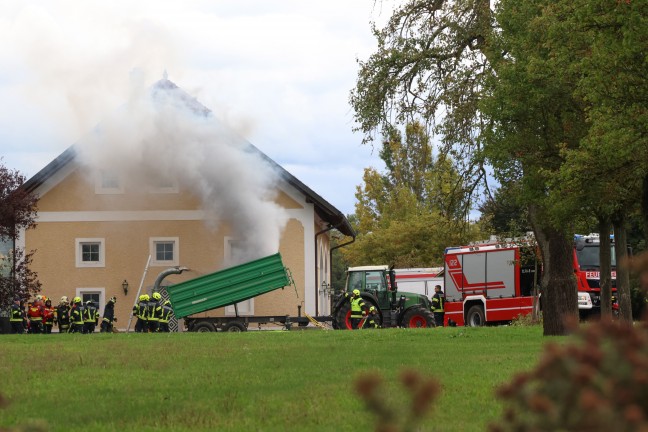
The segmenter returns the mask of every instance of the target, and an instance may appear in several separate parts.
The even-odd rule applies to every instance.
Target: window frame
[[[75,252],[76,268],[101,268],[105,267],[106,258],[105,253],[105,238],[75,238]],[[83,255],[82,246],[86,244],[94,244],[99,243],[99,259],[97,262],[91,261],[83,261]]]
[[[224,264],[227,266],[232,266],[233,258],[232,254],[235,249],[236,238],[229,236],[224,236]],[[254,297],[236,304],[240,316],[254,316]],[[236,310],[233,304],[224,308],[224,313],[226,317],[236,316]]]
[[[151,266],[179,266],[179,252],[180,248],[179,241],[179,237],[149,237],[149,252],[151,256]],[[159,243],[173,243],[174,247],[173,252],[173,260],[157,260],[157,250],[156,245]]]
[[[124,194],[124,188],[123,181],[120,175],[106,170],[100,170],[96,173],[95,182],[95,194]],[[105,187],[104,184],[105,175],[114,175],[119,184],[117,187]]]
[[[81,298],[84,305],[85,305],[86,300],[84,299],[84,295],[91,294],[98,294],[99,298],[97,306],[96,304],[99,315],[102,316],[105,303],[105,287],[82,287],[80,288],[76,288],[75,293],[76,291],[76,296]]]

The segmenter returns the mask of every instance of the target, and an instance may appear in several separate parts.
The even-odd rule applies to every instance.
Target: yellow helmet
[[[149,299],[150,301],[150,296],[148,294],[144,294],[144,300],[148,301]]]
[[[372,312],[370,311],[375,311],[375,307],[374,306],[370,306],[369,311]]]
[[[139,297],[139,300],[142,301],[146,300],[146,296],[145,294],[141,294]]]
[[[160,293],[156,292],[152,294],[152,297],[156,300],[160,300],[161,298],[161,297]]]
[[[79,297],[74,297],[73,302],[76,303],[81,303],[82,299]]]
[[[354,289],[353,292],[354,295],[360,295],[360,291],[358,289]]]

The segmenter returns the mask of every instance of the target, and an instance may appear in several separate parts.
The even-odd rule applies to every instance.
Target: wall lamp
[[[124,281],[122,283],[122,288],[124,292],[124,295],[126,295],[128,294],[129,284],[125,278]]]

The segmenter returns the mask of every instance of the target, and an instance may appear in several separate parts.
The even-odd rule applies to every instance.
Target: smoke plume
[[[254,147],[216,119],[211,112],[166,78],[147,88],[135,71],[132,78],[133,84],[128,102],[110,115],[79,145],[79,159],[93,171],[102,170],[116,174],[129,185],[146,185],[164,180],[177,181],[180,191],[190,191],[199,198],[208,217],[207,223],[216,230],[226,223],[236,244],[234,263],[247,261],[277,252],[282,231],[287,221],[286,211],[275,202],[278,174]]]

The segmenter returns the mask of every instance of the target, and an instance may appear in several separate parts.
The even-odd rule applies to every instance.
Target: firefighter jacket
[[[82,325],[84,324],[84,308],[81,304],[76,304],[71,308],[70,313],[70,319],[73,324]]]
[[[20,305],[15,304],[11,304],[11,309],[10,322],[22,322],[24,318],[24,312]]]
[[[441,292],[437,292],[433,295],[431,303],[431,308],[432,312],[441,313],[445,312],[444,311],[444,299]]]
[[[83,321],[87,323],[95,323],[95,325],[98,321],[98,312],[97,307],[92,304],[88,304],[84,309],[83,314]]]
[[[151,299],[147,303],[147,317],[149,321],[159,321],[160,318],[162,314],[162,308],[159,302],[156,300]]]
[[[106,305],[104,309],[103,318],[102,320],[107,323],[112,324],[114,320],[114,303],[111,301],[106,304]]]
[[[364,327],[371,328],[380,328],[380,319],[377,313],[373,312],[370,312],[367,318],[367,323]]]
[[[171,306],[171,302],[168,300],[166,300],[161,307],[161,315],[159,321],[162,323],[168,323],[173,313],[173,310]]]
[[[28,309],[27,315],[29,320],[33,322],[41,322],[43,318],[43,308],[39,306],[35,305],[31,305]]]
[[[70,305],[62,303],[57,306],[55,313],[55,319],[60,325],[64,327],[70,324]]]
[[[358,297],[352,296],[351,298],[350,296],[351,312],[351,318],[362,318],[364,314],[363,310],[365,306],[364,300],[359,296]]]
[[[148,316],[147,313],[147,302],[145,301],[140,301],[134,306],[133,307],[133,315],[137,317],[138,319],[146,321]]]
[[[55,308],[51,306],[45,306],[42,311],[43,321],[46,324],[53,324],[53,323],[55,316]]]

